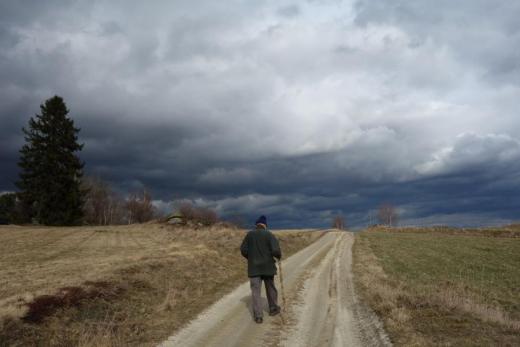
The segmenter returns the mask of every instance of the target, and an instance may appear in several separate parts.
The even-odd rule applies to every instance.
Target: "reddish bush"
[[[186,221],[200,223],[204,225],[212,225],[218,222],[219,220],[217,213],[213,210],[208,208],[194,206],[190,203],[182,203],[178,209]]]

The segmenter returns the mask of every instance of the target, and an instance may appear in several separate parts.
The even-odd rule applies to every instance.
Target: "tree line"
[[[83,202],[81,209],[81,218],[72,223],[65,220],[60,221],[56,220],[52,223],[47,222],[38,218],[36,212],[31,212],[26,210],[26,204],[21,198],[21,193],[5,193],[0,196],[0,220],[11,223],[18,224],[24,224],[35,223],[47,225],[76,225],[80,224],[95,225],[112,225],[138,223],[143,223],[163,216],[152,203],[152,199],[150,193],[145,189],[139,192],[129,194],[125,196],[114,191],[108,183],[96,177],[84,176],[80,183],[80,187],[84,193]]]
[[[27,128],[22,128],[25,142],[20,151],[20,158],[18,164],[20,171],[19,180],[15,183],[19,192],[0,194],[0,224],[11,223],[21,224],[36,223],[46,225],[104,225],[134,223],[143,223],[162,216],[152,203],[152,196],[146,188],[125,196],[113,190],[110,184],[97,177],[84,176],[85,163],[81,161],[78,154],[84,147],[78,141],[78,135],[81,129],[76,127],[63,98],[55,95],[40,105],[40,113],[30,118]],[[218,222],[218,217],[214,211],[183,204],[180,208],[186,215],[186,220],[199,221],[204,224]]]
[[[19,192],[0,194],[0,224],[11,223],[21,224],[32,223],[47,225],[78,225],[83,224],[104,225],[146,222],[161,216],[153,204],[151,194],[146,189],[124,196],[113,190],[110,184],[97,177],[84,176],[85,163],[80,160],[78,153],[82,150],[84,145],[78,142],[78,135],[80,131],[68,115],[69,111],[63,99],[57,95],[40,104],[40,113],[29,119],[28,128],[22,128],[25,142],[20,151],[19,167],[20,171],[19,179],[16,183]],[[202,225],[210,225],[219,221],[217,214],[211,209],[193,206],[187,202],[179,206],[178,210],[184,222],[191,222]],[[379,223],[392,226],[397,224],[398,217],[396,209],[391,204],[384,204],[379,208],[378,215]],[[342,230],[346,229],[345,218],[341,215],[335,215],[332,222],[333,227]]]
[[[107,225],[122,224],[143,223],[161,217],[160,213],[152,203],[152,197],[150,192],[144,188],[140,191],[129,194],[126,197],[114,191],[108,182],[104,181],[98,177],[86,177],[82,182],[82,187],[86,191],[83,209],[84,216],[83,223],[93,225]]]

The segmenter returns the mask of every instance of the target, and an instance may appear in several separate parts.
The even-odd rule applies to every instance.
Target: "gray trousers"
[[[274,281],[274,276],[260,276],[258,277],[250,277],[250,283],[252,294],[252,301],[253,313],[255,318],[263,317],[263,314],[261,298],[261,284],[263,279],[265,286],[267,299],[270,311],[276,310],[278,307],[277,303],[278,293]]]

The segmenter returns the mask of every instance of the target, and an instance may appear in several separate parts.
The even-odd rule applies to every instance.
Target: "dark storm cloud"
[[[252,218],[259,213],[269,214],[274,226],[327,226],[335,214],[344,214],[352,225],[361,226],[373,221],[377,206],[386,201],[398,206],[403,224],[491,224],[514,220],[519,206],[520,160],[518,106],[520,95],[519,47],[520,43],[519,4],[484,1],[439,2],[419,1],[368,1],[340,2],[330,0],[301,3],[273,1],[247,3],[239,1],[219,2],[162,1],[151,4],[135,1],[56,1],[34,2],[4,1],[0,6],[0,191],[15,190],[17,152],[24,141],[20,130],[45,99],[57,93],[65,98],[86,146],[81,155],[89,174],[100,175],[124,193],[148,186],[161,209],[186,199],[218,210],[222,215]]]

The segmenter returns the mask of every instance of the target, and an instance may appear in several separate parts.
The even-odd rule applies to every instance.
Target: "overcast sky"
[[[402,224],[489,225],[519,220],[520,196],[520,1],[469,0],[251,1],[67,1],[63,0],[33,1],[4,0],[0,4],[0,191],[16,190],[18,150],[23,143],[21,128],[39,109],[39,104],[56,93],[65,99],[85,146],[80,156],[86,163],[86,172],[110,181],[121,193],[149,186],[159,207],[167,208],[171,202],[186,199],[217,209],[222,216],[243,215],[250,219],[265,213],[272,227],[329,226],[333,215],[343,213],[349,225],[364,226],[380,204],[388,201],[399,208]]]

